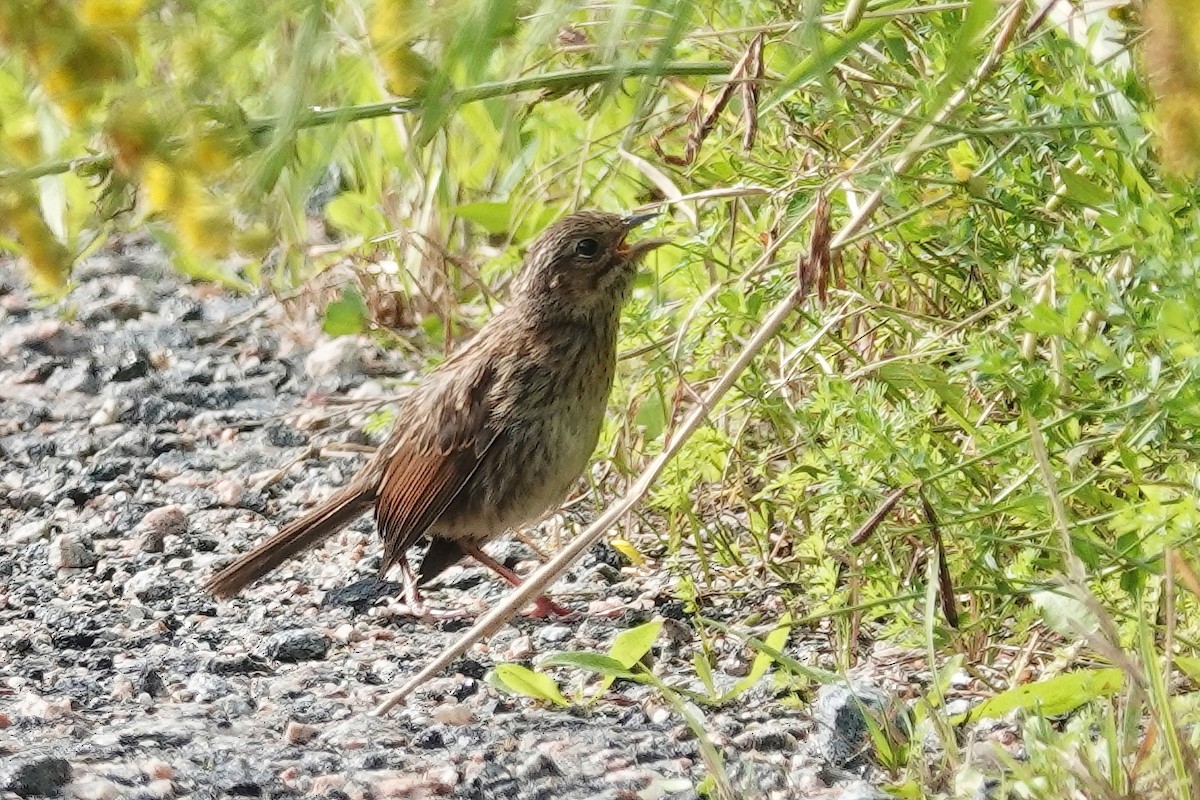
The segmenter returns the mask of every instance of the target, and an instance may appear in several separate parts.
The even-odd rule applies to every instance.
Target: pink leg
[[[497,561],[473,543],[461,541],[458,543],[462,550],[484,566],[492,570],[514,586],[521,586],[523,581],[517,574]],[[539,595],[535,602],[534,611],[529,615],[538,618],[571,616],[573,612],[550,600],[543,595]]]
[[[414,616],[423,616],[426,610],[423,600],[418,589],[412,569],[407,558],[400,558],[400,564],[401,580],[403,585],[405,601],[411,609]]]

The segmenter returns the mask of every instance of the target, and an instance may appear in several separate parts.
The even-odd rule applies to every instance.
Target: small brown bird
[[[427,375],[401,402],[390,437],[349,483],[209,579],[205,587],[219,597],[230,597],[289,558],[330,537],[374,505],[376,524],[385,546],[381,574],[400,566],[409,605],[421,607],[418,589],[467,554],[517,586],[521,578],[481,550],[483,544],[558,505],[585,468],[597,442],[614,375],[620,312],[629,298],[640,259],[667,240],[649,239],[627,244],[628,232],[654,215],[626,216],[583,210],[553,224],[532,244],[508,302],[466,346]],[[407,550],[424,538],[430,543],[415,580],[408,564]],[[540,616],[569,613],[541,596],[534,612]]]

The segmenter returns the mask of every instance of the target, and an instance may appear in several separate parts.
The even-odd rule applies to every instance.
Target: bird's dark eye
[[[580,240],[576,243],[575,250],[576,254],[588,258],[595,257],[600,251],[600,246],[597,240],[590,238],[585,238]]]

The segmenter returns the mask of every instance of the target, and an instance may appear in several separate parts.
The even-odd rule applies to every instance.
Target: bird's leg
[[[398,561],[407,615],[423,620],[428,623],[461,618],[467,614],[463,609],[446,610],[435,610],[429,607],[425,602],[418,587],[418,583],[407,558],[403,557]]]
[[[514,586],[521,586],[524,580],[514,572],[483,551],[480,547],[469,541],[461,540],[458,543],[463,552],[472,557],[481,564],[490,569]],[[539,595],[536,600],[534,609],[530,616],[541,618],[553,616],[568,616],[573,615],[571,611],[552,601],[543,595]]]
[[[410,564],[407,557],[401,557],[399,565],[405,601],[413,615],[420,617],[425,615],[427,610],[419,590]]]

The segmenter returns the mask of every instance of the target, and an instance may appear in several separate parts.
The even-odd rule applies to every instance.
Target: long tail
[[[374,501],[376,493],[372,485],[356,480],[334,493],[309,512],[287,524],[283,528],[213,576],[205,584],[205,588],[215,596],[223,598],[234,596],[249,584],[273,570],[288,559],[314,546],[343,528],[368,509]]]

